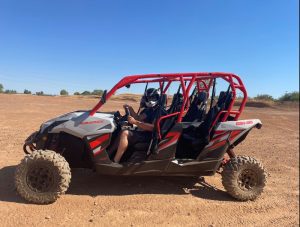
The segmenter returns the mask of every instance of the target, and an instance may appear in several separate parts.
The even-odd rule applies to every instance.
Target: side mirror
[[[106,101],[107,90],[104,90],[103,95],[102,93],[101,101],[103,104],[107,102]]]

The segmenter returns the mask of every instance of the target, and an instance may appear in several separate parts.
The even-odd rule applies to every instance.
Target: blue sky
[[[0,0],[0,81],[6,89],[15,89],[21,92],[26,88],[34,92],[39,90],[56,95],[63,88],[70,92],[110,88],[125,75],[149,73],[206,71],[220,71],[236,73],[242,77],[250,96],[267,93],[277,97],[288,91],[299,90],[299,4],[297,0],[269,0],[260,1],[250,0],[246,1],[234,0],[204,1],[162,0],[140,1],[126,0],[84,1],[70,0],[31,1]]]

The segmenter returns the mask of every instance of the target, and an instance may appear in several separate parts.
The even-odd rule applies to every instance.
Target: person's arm
[[[138,115],[134,110],[132,106],[126,104],[124,105],[123,106],[125,110],[126,106],[129,110],[131,116],[135,119],[139,120],[143,120],[143,116],[142,115]]]
[[[154,124],[145,123],[135,119],[131,116],[130,117],[129,115],[128,120],[129,123],[137,125],[137,127],[142,129],[146,131],[153,131],[154,129]]]

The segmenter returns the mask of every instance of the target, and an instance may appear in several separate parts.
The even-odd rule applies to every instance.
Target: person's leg
[[[147,152],[149,148],[152,137],[152,132],[138,131],[134,133],[135,142],[140,143],[140,146],[135,148],[138,148],[134,150],[133,153],[127,161],[127,163],[133,164],[136,163],[141,163],[141,162],[146,160],[147,156]],[[129,144],[131,144],[131,140],[129,136]],[[145,146],[141,146],[142,143]]]
[[[115,155],[116,152],[119,145],[120,137],[120,136],[122,132],[123,131],[120,131],[117,136],[117,138],[115,138],[111,146],[108,147],[107,152],[111,160],[112,160]]]
[[[121,132],[120,137],[118,149],[116,154],[114,158],[114,162],[119,163],[122,157],[122,156],[128,147],[128,139],[129,131],[127,130],[125,130]]]

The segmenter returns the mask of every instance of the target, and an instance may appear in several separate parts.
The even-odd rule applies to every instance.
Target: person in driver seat
[[[156,115],[158,108],[158,103],[160,96],[160,94],[158,90],[154,88],[150,88],[146,90],[146,91],[141,100],[141,107],[143,110],[138,115],[130,105],[125,104],[123,107],[129,109],[130,115],[128,118],[128,122],[132,124],[137,126],[137,130],[122,130],[119,136],[119,140],[115,141],[118,143],[118,148],[113,160],[115,163],[119,163],[123,155],[127,149],[130,144],[143,143],[150,143],[152,136],[152,132],[154,129],[154,123]]]

